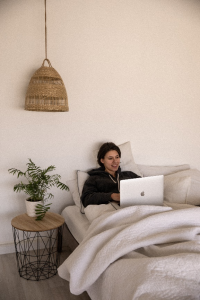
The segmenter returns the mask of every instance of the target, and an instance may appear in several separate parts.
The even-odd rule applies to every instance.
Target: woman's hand
[[[119,202],[120,200],[120,193],[112,193],[111,196],[112,200]]]

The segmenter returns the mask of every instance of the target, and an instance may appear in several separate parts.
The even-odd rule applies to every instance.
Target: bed
[[[64,240],[66,241],[66,245],[68,245],[72,252],[82,241],[88,229],[90,224],[88,220],[85,215],[81,213],[79,207],[75,206],[77,205],[73,205],[71,206],[67,206],[62,212],[62,216],[63,216],[65,220],[64,229]]]
[[[80,198],[83,185],[88,176],[86,172],[78,171],[76,178],[68,183],[74,200],[74,205],[66,207],[62,213],[65,220],[70,248],[74,250],[67,260],[58,268],[58,275],[70,282],[70,290],[72,294],[78,295],[86,291],[92,300],[129,300],[136,299],[145,300],[174,299],[187,300],[200,299],[200,206],[200,172],[195,169],[190,169],[190,165],[168,166],[152,166],[136,165],[130,153],[130,143],[121,145],[126,156],[122,156],[122,169],[134,170],[143,176],[164,175],[164,206],[136,206],[121,209],[118,205],[112,203],[107,205],[91,205],[86,208],[81,207]],[[123,161],[123,157],[127,158],[127,150],[123,146],[128,147],[129,166]]]

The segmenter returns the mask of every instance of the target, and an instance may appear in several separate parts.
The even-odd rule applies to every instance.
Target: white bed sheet
[[[61,214],[64,218],[67,225],[70,231],[78,243],[80,243],[83,239],[88,228],[90,224],[88,220],[85,215],[80,212],[80,208],[74,205],[72,206],[68,206],[63,210]]]

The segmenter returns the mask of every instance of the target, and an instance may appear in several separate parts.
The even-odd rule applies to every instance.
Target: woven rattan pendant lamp
[[[46,19],[47,21],[46,14],[46,0],[44,0],[45,4],[45,58],[43,62],[41,67],[35,72],[31,79],[27,90],[25,102],[25,110],[34,111],[60,112],[69,111],[67,93],[63,81],[61,77],[58,73],[52,66],[47,56],[47,30]],[[48,67],[44,66],[45,62],[48,62]]]

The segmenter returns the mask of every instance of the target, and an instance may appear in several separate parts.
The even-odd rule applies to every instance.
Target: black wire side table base
[[[19,275],[23,278],[29,280],[37,281],[49,278],[57,274],[57,269],[59,265],[60,259],[60,254],[62,246],[62,226],[55,229],[39,232],[35,232],[23,231],[16,228],[12,226],[15,246],[16,256]]]

